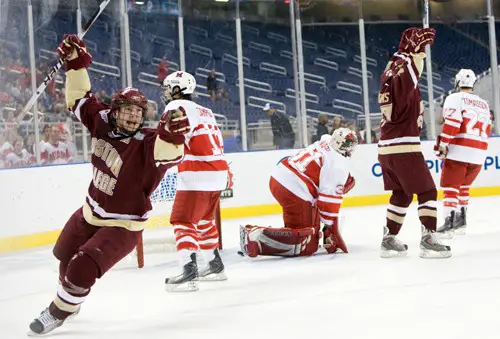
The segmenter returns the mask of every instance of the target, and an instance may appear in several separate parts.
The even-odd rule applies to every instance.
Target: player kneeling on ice
[[[191,97],[196,87],[195,77],[186,72],[178,71],[167,76],[163,82],[164,100],[167,104],[165,110],[176,110],[179,106],[184,108],[191,127],[184,144],[185,158],[178,166],[178,181],[170,221],[173,226],[182,274],[177,276],[166,278],[165,282],[167,291],[198,291],[198,280],[207,281],[213,281],[226,280],[223,263],[218,251],[219,235],[215,219],[216,208],[219,204],[221,191],[225,189],[229,181],[228,165],[224,157],[223,142],[223,137],[211,109],[204,107],[193,102]],[[199,270],[196,255],[200,250],[208,267]]]
[[[421,226],[420,257],[427,258],[447,258],[451,256],[450,247],[440,243],[436,236],[437,213],[436,204],[437,192],[435,184],[421,150],[420,139],[420,133],[423,123],[423,106],[418,81],[422,74],[425,56],[425,46],[434,43],[435,29],[409,28],[403,32],[400,42],[398,51],[391,57],[381,78],[381,88],[379,92],[379,102],[382,114],[381,129],[381,135],[378,145],[378,159],[381,165],[385,190],[392,191],[386,216],[386,224],[381,244],[381,257],[406,256],[408,246],[396,238],[402,226],[408,208],[412,201],[414,193],[418,198],[418,214]]]
[[[324,223],[323,234],[323,245],[328,253],[334,253],[338,250],[348,253],[347,247],[339,231],[339,211],[343,196],[353,188],[355,183],[354,179],[349,173],[349,159],[357,146],[358,141],[355,133],[348,128],[339,128],[333,132],[332,136],[327,135],[293,156],[282,159],[273,171],[270,181],[270,190],[283,209],[284,228],[276,228],[248,225],[240,227],[240,237],[241,253],[253,257],[260,255],[296,257],[312,255],[318,250],[321,235],[320,228],[320,223]]]
[[[147,98],[138,90],[130,87],[121,89],[112,96],[111,107],[94,98],[87,69],[93,60],[83,42],[75,35],[65,35],[64,40],[56,51],[65,61],[67,106],[88,130],[92,138],[92,158],[93,176],[83,207],[76,210],[66,223],[53,249],[53,254],[59,261],[59,284],[55,298],[50,304],[30,325],[31,332],[38,334],[45,334],[62,325],[69,316],[78,312],[95,282],[117,263],[134,249],[152,209],[150,197],[169,168],[183,159],[185,134],[189,131],[189,122],[182,108],[174,111],[168,111],[162,116],[157,129],[141,128],[147,108]]]
[[[455,85],[457,92],[449,95],[446,99],[443,108],[443,114],[444,122],[441,134],[437,138],[435,149],[436,155],[443,160],[442,174],[440,184],[444,192],[444,206],[445,222],[437,231],[441,238],[453,238],[453,234],[465,234],[466,222],[466,214],[469,197],[469,188],[479,173],[485,160],[488,146],[488,139],[491,129],[491,118],[488,103],[477,95],[472,93],[473,88],[477,78],[471,69],[461,69],[455,77]]]

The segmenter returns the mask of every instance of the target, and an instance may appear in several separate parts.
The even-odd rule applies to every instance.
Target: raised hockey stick
[[[40,96],[45,90],[47,86],[50,82],[55,76],[63,65],[65,61],[60,57],[55,66],[52,67],[43,81],[29,100],[17,118],[20,122],[26,114],[32,107],[36,102]],[[78,38],[82,39],[93,24],[99,16],[104,10],[111,0],[105,0],[100,3],[99,7],[84,27],[82,33],[78,34]]]
[[[430,23],[429,18],[429,0],[424,0],[424,18],[424,22],[423,24],[424,28],[429,28]]]

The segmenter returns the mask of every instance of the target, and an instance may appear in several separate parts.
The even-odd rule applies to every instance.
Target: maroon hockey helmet
[[[130,87],[126,87],[121,89],[112,96],[112,100],[111,105],[112,110],[117,109],[120,107],[130,105],[134,105],[138,106],[142,108],[144,112],[147,110],[148,101],[146,97],[142,92],[135,88]]]

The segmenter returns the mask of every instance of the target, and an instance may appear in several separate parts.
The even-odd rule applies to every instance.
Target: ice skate
[[[437,230],[436,235],[441,239],[450,239],[454,238],[455,225],[456,221],[456,216],[455,211],[451,211],[449,217],[448,215],[445,219],[445,223]]]
[[[420,245],[421,250],[420,255],[421,258],[447,258],[451,257],[451,250],[450,246],[444,245],[440,243],[437,237],[435,232],[430,231],[426,229],[422,225],[422,236],[421,240]]]
[[[400,240],[396,238],[396,235],[389,234],[389,231],[387,227],[384,227],[384,234],[381,245],[381,251],[380,256],[383,258],[402,257],[407,255],[408,246],[400,241]]]
[[[460,212],[456,213],[454,222],[453,227],[454,233],[458,235],[465,235],[466,231],[466,211],[466,207],[461,207]]]
[[[252,230],[247,228],[247,226],[244,226],[240,225],[240,244],[241,250],[237,253],[243,256],[255,257],[257,256],[259,252],[258,243],[254,241],[250,241],[249,239],[249,235]]]
[[[168,278],[165,279],[166,290],[170,292],[186,292],[197,291],[199,288],[197,280],[198,278],[198,269],[196,261],[196,253],[193,253],[190,255],[191,261],[183,266],[183,271],[180,275]]]
[[[27,334],[31,336],[42,335],[48,333],[52,331],[56,328],[61,326],[64,322],[64,320],[57,319],[50,313],[49,308],[46,308],[38,317],[31,322],[30,327],[30,332]]]
[[[201,281],[220,281],[227,280],[227,276],[225,274],[224,269],[224,265],[220,256],[217,248],[213,252],[215,256],[212,260],[208,262],[208,266],[204,269],[200,271],[198,275],[199,275],[198,280]]]

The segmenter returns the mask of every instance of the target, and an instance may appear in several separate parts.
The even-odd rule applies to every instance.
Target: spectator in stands
[[[325,114],[320,114],[318,117],[318,122],[316,130],[316,134],[313,137],[312,142],[315,142],[320,140],[322,135],[326,134],[330,134],[329,133],[327,125],[329,121],[328,116]]]
[[[215,101],[216,99],[218,88],[218,86],[216,78],[216,72],[213,68],[211,73],[207,78],[206,85],[208,94],[210,95],[212,101]]]
[[[268,103],[267,102],[263,109],[267,114],[270,118],[273,135],[273,142],[277,149],[293,148],[295,141],[295,136],[294,131],[290,123],[289,118],[285,114],[278,112],[274,106]]]
[[[332,128],[330,132],[331,135],[337,128],[344,127],[345,123],[343,121],[341,117],[337,116],[333,118],[332,124]]]
[[[158,64],[157,71],[157,80],[159,84],[162,84],[164,79],[167,77],[168,73],[168,66],[166,57],[163,57],[161,62]]]
[[[105,89],[102,89],[100,93],[100,99],[104,104],[111,105],[111,97],[107,94]]]
[[[424,140],[428,140],[427,130],[427,126],[425,120],[424,122],[423,120],[422,125],[420,132],[420,139],[424,141]]]
[[[46,126],[45,124],[42,131],[43,135],[43,139],[41,140],[40,141],[40,146],[39,144],[40,150],[44,144],[48,142],[49,142],[50,136],[50,125],[46,124]]]

